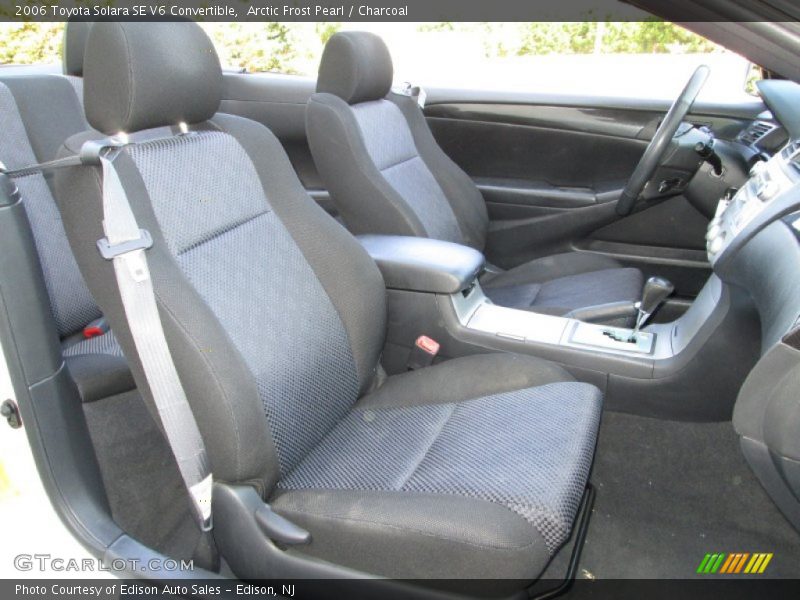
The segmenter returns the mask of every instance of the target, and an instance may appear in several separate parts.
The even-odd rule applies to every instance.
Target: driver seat
[[[355,234],[380,234],[428,237],[467,245],[484,251],[489,221],[484,198],[469,176],[454,163],[437,144],[414,97],[390,92],[394,72],[389,51],[381,38],[369,32],[339,32],[328,41],[321,60],[316,90],[306,108],[307,139],[322,179],[348,228]],[[539,258],[505,271],[494,267],[480,280],[485,292],[496,304],[543,313],[617,325],[630,325],[635,315],[633,305],[640,297],[644,279],[639,269],[625,268],[613,258],[585,252],[570,252]]]

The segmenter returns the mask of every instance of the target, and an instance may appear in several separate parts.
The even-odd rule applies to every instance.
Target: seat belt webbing
[[[107,238],[97,242],[101,253],[113,262],[117,283],[129,328],[146,378],[164,428],[167,439],[176,459],[179,470],[192,500],[198,523],[204,531],[211,529],[211,500],[213,480],[204,444],[167,344],[157,306],[145,251],[152,243],[149,234],[139,228],[113,162],[109,158],[100,157],[103,174],[103,228]]]

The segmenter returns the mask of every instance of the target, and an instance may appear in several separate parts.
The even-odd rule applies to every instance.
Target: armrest
[[[484,256],[473,248],[449,242],[424,238],[402,236],[362,235],[357,238],[377,264],[383,276],[387,288],[444,294],[453,294],[468,288],[480,273],[484,265]]]

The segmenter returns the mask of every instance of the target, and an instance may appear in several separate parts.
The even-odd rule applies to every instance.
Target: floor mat
[[[800,577],[800,535],[784,518],[763,489],[745,462],[731,423],[696,423],[674,422],[605,412],[592,479],[597,491],[593,514],[577,574],[577,578],[685,578],[693,576],[706,553],[767,552],[775,554],[764,575],[773,577]]]

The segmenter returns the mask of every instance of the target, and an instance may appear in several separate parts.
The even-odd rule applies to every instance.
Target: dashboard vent
[[[764,121],[756,121],[740,134],[739,133],[738,140],[747,145],[753,145],[767,134],[771,132],[776,127],[772,124]]]
[[[794,141],[786,146],[781,153],[784,160],[792,166],[796,171],[800,172],[800,141]]]
[[[788,144],[782,151],[782,155],[785,160],[789,160],[797,157],[800,152],[800,141],[795,141]]]

